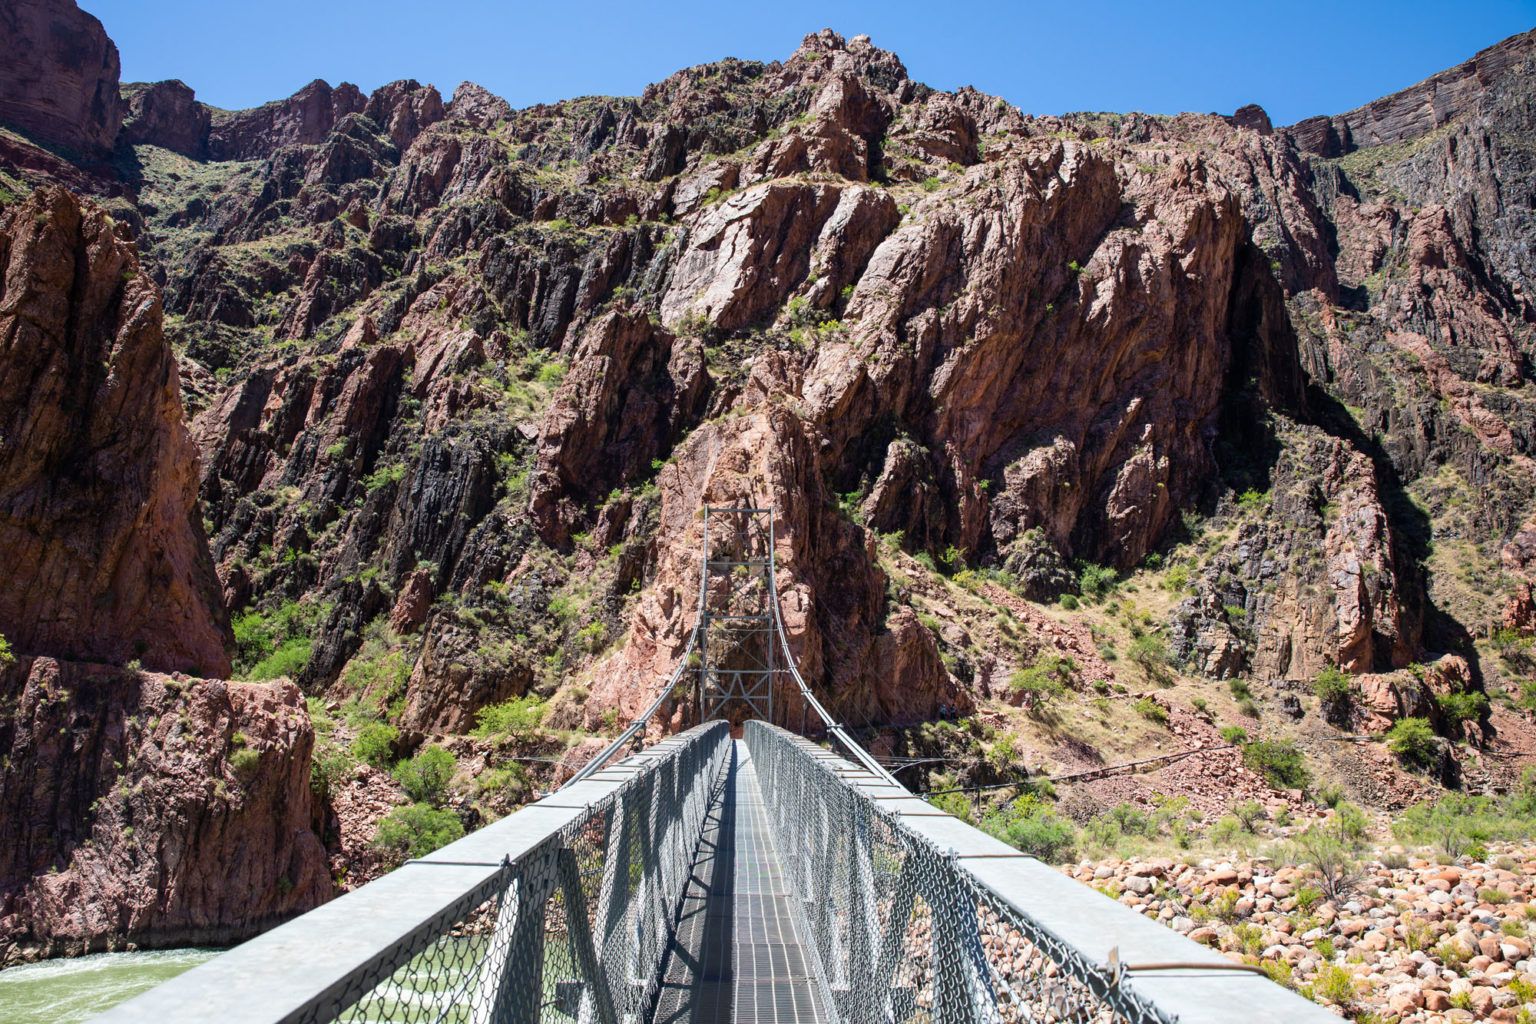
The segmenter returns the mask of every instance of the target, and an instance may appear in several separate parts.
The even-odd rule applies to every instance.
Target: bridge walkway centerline
[[[710,810],[664,967],[654,1024],[820,1022],[835,1020],[828,1007],[828,996],[813,957],[805,945],[790,886],[776,846],[751,757],[743,740],[734,740],[725,768],[725,777]]]

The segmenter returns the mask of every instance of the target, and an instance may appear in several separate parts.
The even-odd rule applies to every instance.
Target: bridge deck
[[[801,937],[800,928],[746,745],[736,740],[726,770],[728,774],[710,813],[684,898],[679,926],[666,962],[654,1021],[666,1024],[726,1022],[830,1021],[824,988]]]

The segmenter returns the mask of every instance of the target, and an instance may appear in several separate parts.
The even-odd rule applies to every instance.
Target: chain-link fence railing
[[[848,1023],[932,1022],[936,1024],[1038,1022],[1167,1024],[1181,1015],[1159,986],[1157,1001],[1137,989],[1108,953],[1118,940],[1116,930],[1156,925],[1061,876],[1019,875],[1019,868],[1039,863],[1006,851],[957,820],[867,776],[867,792],[840,776],[855,769],[803,739],[764,723],[749,722],[745,734],[800,916],[839,1017]],[[1331,1019],[1324,1011],[1255,976],[1224,973],[1224,962],[1171,931],[1152,939],[1158,952],[1172,955],[1147,969],[1183,968],[1201,984],[1238,985],[1258,1003],[1278,1000],[1282,1020]],[[1050,898],[1058,918],[1072,915],[1072,900],[1110,923],[1096,930],[1098,955],[1090,955],[1021,907],[1033,893]],[[994,880],[1014,870],[1006,894],[977,876],[980,863]],[[966,857],[940,840],[945,836],[970,849]],[[1226,1020],[1247,1019],[1234,1006]]]
[[[387,876],[397,898],[382,900],[368,892],[383,879],[289,923],[123,1006],[108,1019],[141,1021],[262,1019],[270,1021],[429,1024],[525,1024],[531,1022],[618,1024],[643,1020],[656,996],[662,963],[700,836],[730,747],[728,726],[713,722],[617,765],[585,785],[585,792],[603,791],[598,800],[577,804],[582,787],[562,791],[476,834]],[[326,920],[343,920],[335,911],[350,900],[352,913],[345,921],[355,934],[369,935],[358,915],[376,914],[378,943],[353,954],[326,942]],[[269,975],[267,1013],[251,1015],[248,993],[252,973]],[[500,864],[479,859],[499,836],[501,847],[514,847]],[[479,879],[456,895],[451,888],[461,876]],[[540,830],[544,820],[559,820],[553,828]],[[316,962],[334,965],[317,972]]]

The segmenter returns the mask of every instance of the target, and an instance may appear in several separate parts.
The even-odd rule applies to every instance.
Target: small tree
[[[1132,642],[1127,653],[1128,658],[1140,667],[1149,680],[1159,682],[1167,680],[1169,657],[1166,643],[1160,635],[1148,632],[1136,637]]]
[[[1069,685],[1074,679],[1077,666],[1072,659],[1049,654],[1039,656],[1033,665],[1016,671],[1010,678],[1009,685],[1012,692],[1018,695],[1026,709],[1035,712],[1044,712],[1053,703],[1066,694]]]
[[[449,811],[436,809],[424,803],[414,804],[396,808],[380,821],[373,845],[394,855],[399,860],[422,857],[462,837],[464,833],[462,824],[456,815]]]
[[[1042,860],[1053,863],[1067,859],[1077,839],[1076,828],[1037,797],[1025,795],[1006,807],[988,814],[980,821],[982,829],[1013,846]]]
[[[394,760],[394,748],[399,736],[398,729],[392,725],[377,722],[368,724],[361,729],[352,744],[352,752],[357,758],[374,767],[383,770],[388,769]]]
[[[1328,899],[1337,901],[1351,893],[1359,879],[1359,865],[1354,859],[1350,845],[1333,828],[1318,825],[1308,829],[1294,840],[1293,858],[1299,863],[1310,865],[1317,874],[1319,887]]]
[[[1437,703],[1442,713],[1451,724],[1463,727],[1466,723],[1480,721],[1488,711],[1489,703],[1485,694],[1474,691],[1459,691],[1445,694],[1437,697]]]
[[[1313,681],[1312,688],[1319,701],[1325,718],[1336,724],[1347,722],[1353,697],[1353,689],[1351,677],[1336,666],[1328,665],[1319,671]]]

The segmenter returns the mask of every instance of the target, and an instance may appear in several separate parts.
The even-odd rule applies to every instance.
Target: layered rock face
[[[0,814],[7,823],[7,840],[0,848],[0,965],[34,956],[89,952],[130,940],[147,946],[235,942],[330,897],[332,887],[324,850],[312,829],[309,758],[314,737],[301,695],[292,684],[249,684],[187,678],[26,657],[0,675],[10,711],[0,722],[0,743],[9,767],[0,780]]]
[[[0,10],[0,30],[4,34],[8,56],[0,73],[0,123],[14,128],[43,145],[61,148],[83,158],[100,158],[114,147],[123,116],[123,102],[118,90],[120,67],[118,51],[97,19],[77,8],[72,0],[15,0]]]
[[[1518,187],[1500,167],[1522,158],[1509,146],[1481,158],[1473,126],[1518,124],[1519,38],[1452,74],[1455,108],[1425,129],[1463,134],[1367,165],[1310,155],[1255,108],[1230,116],[1031,118],[976,92],[937,93],[911,81],[898,60],[867,41],[820,33],[782,64],[725,63],[679,73],[633,100],[588,100],[518,111],[471,84],[445,105],[433,87],[400,81],[371,94],[315,82],[290,100],[201,120],[192,94],[173,82],[132,92],[129,139],[141,157],[141,243],[194,363],[234,378],[196,384],[203,492],[230,610],[272,593],[326,607],[304,684],[326,687],[357,650],[365,625],[387,619],[412,640],[411,723],[426,732],[467,727],[479,705],[548,686],[568,660],[604,661],[546,606],[574,599],[607,639],[637,636],[629,589],[645,604],[676,583],[692,537],[665,528],[668,472],[697,432],[734,446],[736,423],[769,399],[784,423],[751,443],[803,445],[814,457],[782,494],[844,511],[910,550],[1023,573],[1022,591],[1048,599],[1074,583],[1076,560],[1130,568],[1164,544],[1184,514],[1212,506],[1224,486],[1272,491],[1266,515],[1170,625],[1177,646],[1202,672],[1298,679],[1334,664],[1359,672],[1397,668],[1455,635],[1424,636],[1426,618],[1444,624],[1426,593],[1422,545],[1401,512],[1403,484],[1450,458],[1471,477],[1490,472],[1520,509],[1530,496],[1518,418],[1526,339],[1518,216],[1486,213]],[[953,702],[923,669],[902,712],[871,681],[832,680],[810,654],[817,681],[861,707],[915,715]],[[862,586],[850,650],[885,642],[894,613],[860,544],[846,545]],[[158,155],[168,150],[206,160],[196,196]],[[1400,356],[1419,361],[1406,406],[1384,384]],[[1333,395],[1389,426],[1376,437],[1341,413]],[[817,595],[841,579],[810,562],[802,568]],[[1290,426],[1266,429],[1241,411],[1257,406]],[[604,683],[599,706],[639,701]],[[1419,209],[1404,211],[1385,188],[1419,195]],[[687,633],[669,619],[661,648]],[[1222,609],[1244,607],[1241,629]]]
[[[0,547],[10,568],[0,588],[0,630],[19,652],[116,663],[137,659],[149,668],[222,676],[228,672],[225,619],[196,504],[196,455],[182,420],[176,363],[161,331],[159,291],[142,271],[131,244],[116,236],[110,217],[60,190],[44,189],[0,216],[0,423],[7,441],[0,463]]]
[[[308,784],[313,733],[301,695],[292,684],[237,684],[141,671],[138,666],[227,676],[229,631],[197,504],[197,455],[183,421],[176,361],[162,333],[159,293],[109,215],[51,186],[0,212],[0,464],[0,554],[8,568],[0,585],[0,633],[19,657],[0,666],[0,816],[10,832],[0,854],[0,962],[104,948],[128,941],[151,945],[233,941],[328,898],[331,886],[325,853],[310,823],[319,815]]]

